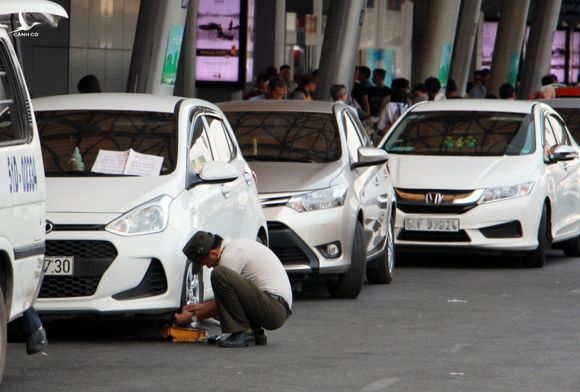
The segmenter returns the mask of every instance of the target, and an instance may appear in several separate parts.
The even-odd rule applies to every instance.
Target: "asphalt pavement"
[[[366,285],[357,300],[332,300],[320,285],[307,285],[295,297],[294,314],[280,330],[268,332],[269,345],[239,349],[225,349],[200,343],[171,343],[160,338],[154,323],[136,319],[113,320],[107,319],[56,320],[46,323],[49,340],[48,356],[26,356],[23,342],[9,343],[4,383],[0,386],[1,392],[70,391],[365,391],[580,391],[580,258],[565,258],[559,251],[553,251],[543,269],[523,269],[517,260],[460,256],[450,259],[440,256],[414,255],[400,262],[391,285]]]

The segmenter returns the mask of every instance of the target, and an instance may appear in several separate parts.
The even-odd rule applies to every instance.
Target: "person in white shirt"
[[[219,316],[220,323],[223,335],[217,339],[217,344],[222,347],[242,347],[254,344],[265,345],[267,341],[264,329],[272,330],[280,328],[291,314],[292,298],[291,286],[286,271],[278,258],[268,247],[249,239],[224,239],[218,235],[199,230],[187,243],[183,251],[193,264],[193,272],[198,273],[203,265],[212,269],[211,282],[215,298],[200,304],[185,305],[181,313],[176,314],[175,320],[179,323],[191,323],[194,317],[198,320]]]
[[[341,103],[347,106],[348,110],[356,117],[358,117],[358,113],[357,109],[349,104],[349,97],[348,90],[345,85],[341,84],[336,84],[331,87],[330,92],[333,103]]]

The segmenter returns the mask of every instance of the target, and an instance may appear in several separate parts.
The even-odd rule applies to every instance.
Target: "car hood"
[[[124,213],[143,203],[165,194],[175,199],[176,194],[170,191],[178,189],[175,178],[168,176],[150,177],[69,177],[65,178],[59,177],[47,177],[47,213]]]
[[[313,163],[277,162],[249,162],[250,166],[257,176],[258,192],[261,194],[268,193],[295,192],[313,190],[327,188],[331,185],[332,180],[338,176],[341,170],[341,162],[337,161],[323,164]]]
[[[515,185],[529,181],[537,167],[537,160],[536,155],[488,157],[414,156],[389,154],[389,166],[394,186],[399,188],[416,189],[446,189],[469,190],[496,186]]]

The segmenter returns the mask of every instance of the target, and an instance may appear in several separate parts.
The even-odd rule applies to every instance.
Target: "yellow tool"
[[[178,327],[174,325],[162,327],[161,331],[162,335],[166,338],[171,338],[173,343],[190,342],[205,342],[208,337],[208,333],[206,329],[199,328],[188,328]]]

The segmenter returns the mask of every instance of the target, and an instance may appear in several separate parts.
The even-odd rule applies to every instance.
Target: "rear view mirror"
[[[237,179],[241,175],[236,167],[236,166],[230,163],[214,161],[210,161],[205,164],[198,176],[205,182],[219,183],[222,182],[229,182]]]
[[[557,161],[568,161],[577,158],[578,154],[575,148],[571,146],[567,145],[556,145],[550,149],[550,161],[556,162]]]
[[[388,156],[387,152],[381,149],[374,147],[359,147],[357,151],[358,157],[358,161],[352,165],[354,167],[358,167],[379,165],[388,161]]]

